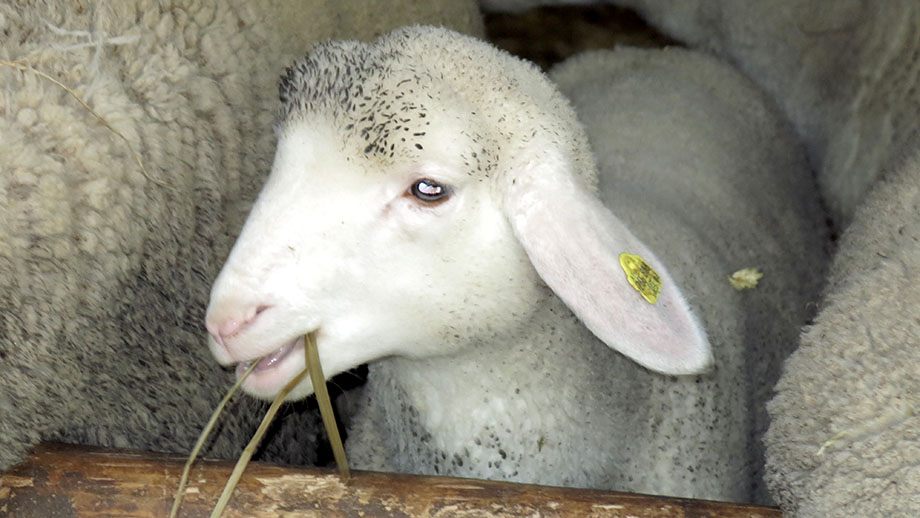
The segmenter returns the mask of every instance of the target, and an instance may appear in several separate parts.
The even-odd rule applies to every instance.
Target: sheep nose
[[[208,311],[205,322],[206,329],[218,344],[226,347],[225,340],[237,334],[245,328],[253,323],[261,313],[270,307],[264,305],[258,306],[254,306],[230,308],[223,311]]]

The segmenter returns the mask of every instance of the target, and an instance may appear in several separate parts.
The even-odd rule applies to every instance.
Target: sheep
[[[867,516],[904,517],[920,516],[920,346],[920,323],[917,310],[920,305],[920,289],[916,286],[920,268],[920,154],[915,143],[907,159],[893,159],[894,167],[873,189],[842,238],[832,266],[823,306],[813,325],[806,330],[798,350],[791,356],[768,409],[773,420],[765,439],[768,454],[767,477],[771,490],[789,517],[800,518]]]
[[[799,327],[811,317],[828,254],[828,235],[814,182],[796,136],[767,96],[726,64],[703,54],[671,48],[660,51],[606,51],[578,59],[553,71],[553,77],[573,101],[598,153],[603,201],[625,215],[627,223],[646,241],[656,240],[655,249],[667,250],[668,243],[681,242],[682,255],[670,260],[687,270],[698,267],[701,257],[713,272],[735,269],[733,265],[756,264],[773,273],[774,278],[736,301],[718,278],[700,280],[685,289],[706,295],[712,308],[703,318],[712,337],[720,325],[721,341],[744,351],[739,364],[726,363],[725,368],[744,372],[744,383],[750,393],[746,408],[753,487],[748,501],[771,503],[762,479],[763,452],[760,439],[769,422],[763,404],[769,399],[785,358],[794,348]],[[667,184],[652,196],[673,200],[695,191],[692,206],[668,215],[649,228],[642,228],[657,217],[649,208],[641,209],[632,190],[622,189],[625,183],[645,192],[653,182]],[[728,307],[743,307],[744,325],[731,329]],[[632,79],[641,65],[647,77]],[[778,216],[785,206],[794,211],[789,216]],[[655,55],[654,66],[642,62]],[[661,98],[676,100],[662,104]]]
[[[889,169],[890,150],[905,148],[905,137],[918,129],[918,110],[891,110],[892,106],[920,106],[920,93],[913,87],[920,62],[916,57],[920,44],[920,4],[911,0],[896,0],[883,2],[788,0],[769,2],[722,0],[698,0],[694,3],[685,2],[676,10],[673,2],[653,0],[615,0],[618,4],[634,7],[669,34],[696,47],[705,48],[730,59],[777,100],[798,129],[817,168],[819,183],[833,220],[840,229],[845,228],[862,199],[883,171]]]
[[[787,516],[799,518],[858,516],[920,516],[920,472],[917,368],[920,333],[916,318],[920,297],[914,281],[920,266],[918,199],[920,172],[917,83],[920,7],[914,2],[784,2],[759,4],[755,2],[701,2],[682,11],[664,3],[641,2],[643,12],[674,36],[730,57],[784,104],[815,156],[825,195],[839,225],[847,228],[841,239],[818,317],[801,338],[801,347],[790,357],[768,408],[772,423],[765,437],[768,486]]]
[[[840,228],[844,228],[817,319],[804,331],[798,350],[789,358],[768,408],[772,423],[765,437],[767,484],[788,517],[799,518],[859,516],[912,517],[920,515],[920,472],[917,364],[920,333],[916,317],[920,296],[914,282],[920,269],[918,198],[920,171],[917,74],[920,43],[920,6],[915,2],[783,2],[760,4],[753,2],[701,2],[684,12],[662,3],[644,2],[644,12],[675,36],[730,57],[785,105],[816,158],[824,193]]]
[[[758,89],[724,64],[695,52],[626,50],[586,56],[559,68],[554,77],[576,105],[600,154],[600,177],[585,133],[569,103],[537,68],[483,42],[442,29],[414,27],[397,30],[371,44],[346,41],[326,43],[290,67],[282,82],[278,145],[272,170],[212,290],[206,320],[216,361],[242,369],[262,358],[242,387],[256,397],[270,398],[304,366],[302,334],[314,333],[327,376],[370,361],[368,380],[348,424],[346,446],[351,464],[358,468],[484,478],[740,501],[754,498],[757,454],[753,439],[760,425],[747,411],[765,397],[756,380],[771,377],[817,289],[824,255],[821,217],[802,148]],[[653,304],[629,284],[620,264],[622,251],[641,256],[661,276],[660,298]],[[766,276],[757,288],[741,293],[729,287],[728,274],[747,266],[761,266]],[[306,381],[292,391],[295,400],[313,392]]]
[[[238,231],[268,167],[274,138],[261,130],[272,121],[274,96],[268,92],[285,64],[316,40],[334,37],[370,38],[409,22],[444,23],[479,35],[483,26],[473,2],[346,2],[244,1],[216,2],[139,0],[132,2],[19,1],[0,5],[0,84],[0,365],[0,471],[14,465],[40,440],[61,440],[96,445],[187,453],[214,405],[233,380],[231,374],[208,365],[202,322],[210,285]],[[262,458],[301,463],[315,462],[319,420],[309,405],[289,412],[262,452]],[[260,406],[246,401],[224,420],[208,451],[211,456],[232,457],[240,451],[260,418]],[[126,139],[125,143],[60,87],[28,69],[32,67],[69,87]],[[130,149],[138,151],[144,173]]]
[[[920,473],[918,469],[917,358],[920,336],[916,315],[920,300],[914,281],[920,261],[917,238],[920,167],[917,82],[920,8],[916,2],[682,2],[680,6],[667,2],[629,2],[670,35],[730,58],[782,103],[811,149],[834,218],[843,233],[817,319],[802,335],[799,349],[790,357],[768,408],[772,423],[765,437],[768,486],[787,516],[798,518],[858,516],[920,516]]]

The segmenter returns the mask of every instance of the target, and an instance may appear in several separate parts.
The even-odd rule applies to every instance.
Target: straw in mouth
[[[261,372],[273,368],[291,353],[300,342],[302,344],[303,336],[284,345],[275,351],[259,359],[242,362],[236,366],[236,372],[238,378],[241,374],[247,371],[254,361],[259,360],[255,367],[254,372]]]

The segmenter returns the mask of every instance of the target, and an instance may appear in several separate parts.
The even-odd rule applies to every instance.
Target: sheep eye
[[[429,203],[443,201],[451,194],[451,189],[432,180],[428,179],[423,179],[414,183],[410,189],[410,193],[419,200]]]

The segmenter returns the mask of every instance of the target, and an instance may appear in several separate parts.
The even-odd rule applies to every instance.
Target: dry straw
[[[305,369],[287,383],[279,393],[269,408],[254,435],[241,454],[210,516],[214,518],[220,517],[251,458],[273,419],[288,393],[300,383],[309,371]]]
[[[188,480],[191,467],[198,456],[207,438],[213,429],[217,420],[228,402],[256,366],[258,362],[253,362],[251,365],[229,390],[225,396],[216,407],[210,419],[201,433],[198,440],[194,446],[184,467],[180,480],[173,506],[169,514],[169,518],[176,518],[185,490]]]
[[[337,428],[331,403],[318,354],[315,338],[311,333],[304,336],[306,368],[283,387],[269,408],[260,425],[239,458],[210,516],[214,518],[220,517],[251,458],[287,395],[310,373],[311,379],[326,430],[330,440],[337,465],[343,479],[347,481],[350,475],[341,438]],[[226,403],[254,368],[258,361],[254,361],[247,371],[243,374],[217,407],[209,422],[203,431],[185,466],[169,518],[176,518],[188,479],[190,468]]]
[[[344,448],[336,423],[332,406],[319,357],[315,339],[312,334],[305,337],[305,344],[306,366],[309,371],[324,425],[328,435],[338,469],[342,478],[347,481],[350,475]]]

